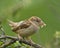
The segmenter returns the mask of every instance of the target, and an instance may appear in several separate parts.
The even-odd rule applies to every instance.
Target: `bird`
[[[10,26],[12,31],[16,33],[17,34],[19,39],[23,39],[31,43],[34,43],[31,38],[31,36],[37,32],[38,32],[39,29],[44,27],[45,26],[47,25],[42,21],[42,19],[36,16],[33,16],[29,18],[18,22],[14,22],[10,20],[8,20]]]

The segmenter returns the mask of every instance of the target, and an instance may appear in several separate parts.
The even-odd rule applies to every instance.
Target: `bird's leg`
[[[23,40],[23,36],[22,38],[18,33],[18,38],[19,40]]]
[[[30,47],[31,46],[32,48],[32,44],[35,44],[34,43],[31,38],[32,37],[25,37],[24,39],[29,43],[31,44],[31,45],[27,47],[31,48]]]
[[[18,39],[20,40],[19,43],[21,44],[20,47],[22,47],[22,43],[21,41],[23,40],[23,36],[22,38],[18,33]]]
[[[34,48],[42,48],[42,46],[33,42],[31,38],[32,37],[26,37],[26,41],[28,41],[31,45],[32,47],[32,45],[36,47]]]
[[[25,40],[32,44],[36,44],[32,41],[31,37],[25,37]]]

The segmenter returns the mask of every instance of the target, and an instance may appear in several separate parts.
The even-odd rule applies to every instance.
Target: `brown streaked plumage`
[[[29,41],[32,43],[32,42],[29,36],[33,35],[35,33],[39,30],[40,27],[46,26],[46,25],[40,18],[36,16],[33,16],[27,20],[25,20],[18,22],[9,21],[9,25],[11,26],[12,30],[13,31],[18,34],[19,38],[24,38]],[[29,39],[30,40],[28,40],[28,39]]]

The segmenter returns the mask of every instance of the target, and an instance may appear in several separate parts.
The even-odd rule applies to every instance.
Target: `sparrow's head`
[[[40,26],[41,26],[41,28],[47,25],[41,20],[42,19],[36,16],[32,16],[29,20],[35,23]]]

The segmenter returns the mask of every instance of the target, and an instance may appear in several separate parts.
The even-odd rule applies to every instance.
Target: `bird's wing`
[[[21,29],[25,29],[28,28],[31,24],[27,21],[25,21],[21,23],[18,23],[18,26],[12,29],[12,31],[16,31]]]

